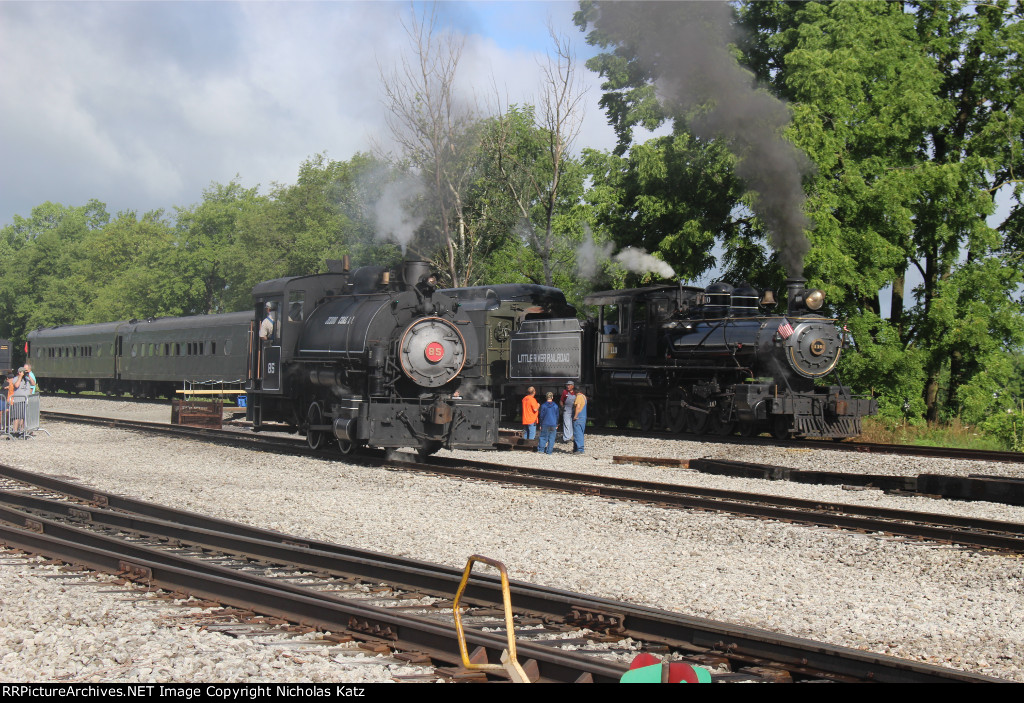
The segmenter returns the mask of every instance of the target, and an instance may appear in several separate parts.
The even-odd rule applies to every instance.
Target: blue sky
[[[0,213],[0,227],[47,200],[76,206],[95,198],[108,204],[109,211],[165,209],[197,203],[210,182],[226,183],[237,175],[244,186],[292,183],[304,159],[321,152],[338,161],[390,142],[383,121],[379,72],[395,66],[409,45],[399,20],[411,12],[408,2],[22,2],[1,0],[0,5]],[[571,36],[582,60],[593,53],[572,23],[576,2],[451,2],[438,5],[441,24],[466,37],[459,86],[464,97],[487,107],[499,92],[502,102],[534,102],[540,86],[540,66],[550,46],[547,22]],[[597,106],[599,78],[580,66],[589,88],[587,114],[577,146],[612,147],[615,137]]]

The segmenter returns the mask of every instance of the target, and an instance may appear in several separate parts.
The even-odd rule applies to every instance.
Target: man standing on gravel
[[[536,391],[534,387],[529,387],[527,395],[522,398],[522,423],[524,427],[524,438],[528,440],[536,439],[539,404],[535,397]]]
[[[559,404],[562,409],[563,429],[563,442],[570,442],[573,437],[573,404],[575,400],[575,387],[573,381],[569,381],[565,384],[566,388],[562,391]]]
[[[587,400],[586,396],[581,392],[576,394],[573,405],[573,434],[575,453],[580,454],[584,454],[584,433],[587,420],[587,411],[586,413]]]
[[[31,364],[28,362],[26,362],[23,367],[25,370],[27,379],[29,380],[31,388],[31,395],[34,395],[38,393],[38,387],[36,378],[32,370]]]
[[[554,402],[552,392],[546,393],[546,402],[540,406],[539,415],[540,429],[537,453],[553,454],[559,419],[559,409],[558,404]]]

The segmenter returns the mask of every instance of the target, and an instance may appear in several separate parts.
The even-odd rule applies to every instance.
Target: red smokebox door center
[[[426,346],[424,353],[426,359],[431,363],[438,363],[444,358],[444,349],[441,343],[437,342],[432,342]]]

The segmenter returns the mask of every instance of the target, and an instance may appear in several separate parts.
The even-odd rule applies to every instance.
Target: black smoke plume
[[[686,114],[689,127],[697,137],[707,140],[718,136],[728,140],[737,159],[736,174],[754,194],[754,210],[765,222],[773,244],[790,276],[802,276],[804,258],[810,246],[805,234],[811,224],[803,213],[804,194],[800,181],[814,168],[808,158],[782,135],[792,117],[786,104],[757,86],[753,75],[741,67],[728,47],[736,39],[730,3],[722,2],[600,2],[596,28],[638,59],[642,67],[656,80],[656,89],[664,104]]]

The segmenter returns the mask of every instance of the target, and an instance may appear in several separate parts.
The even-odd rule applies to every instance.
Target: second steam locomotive
[[[576,381],[590,399],[588,414],[597,423],[614,422],[622,427],[634,421],[640,428],[726,435],[738,430],[744,436],[767,431],[777,438],[845,438],[860,435],[862,417],[878,412],[876,399],[856,396],[836,379],[836,365],[850,338],[833,320],[820,314],[825,296],[820,290],[807,290],[804,279],[792,279],[787,284],[787,307],[784,314],[773,314],[776,304],[772,291],[760,292],[748,285],[712,284],[706,288],[678,285],[664,285],[592,293],[584,301],[598,311],[594,318],[581,323],[558,289],[530,285],[482,287],[450,290],[469,309],[488,356],[486,387],[513,409],[529,384],[540,390],[557,389],[567,378]]]

